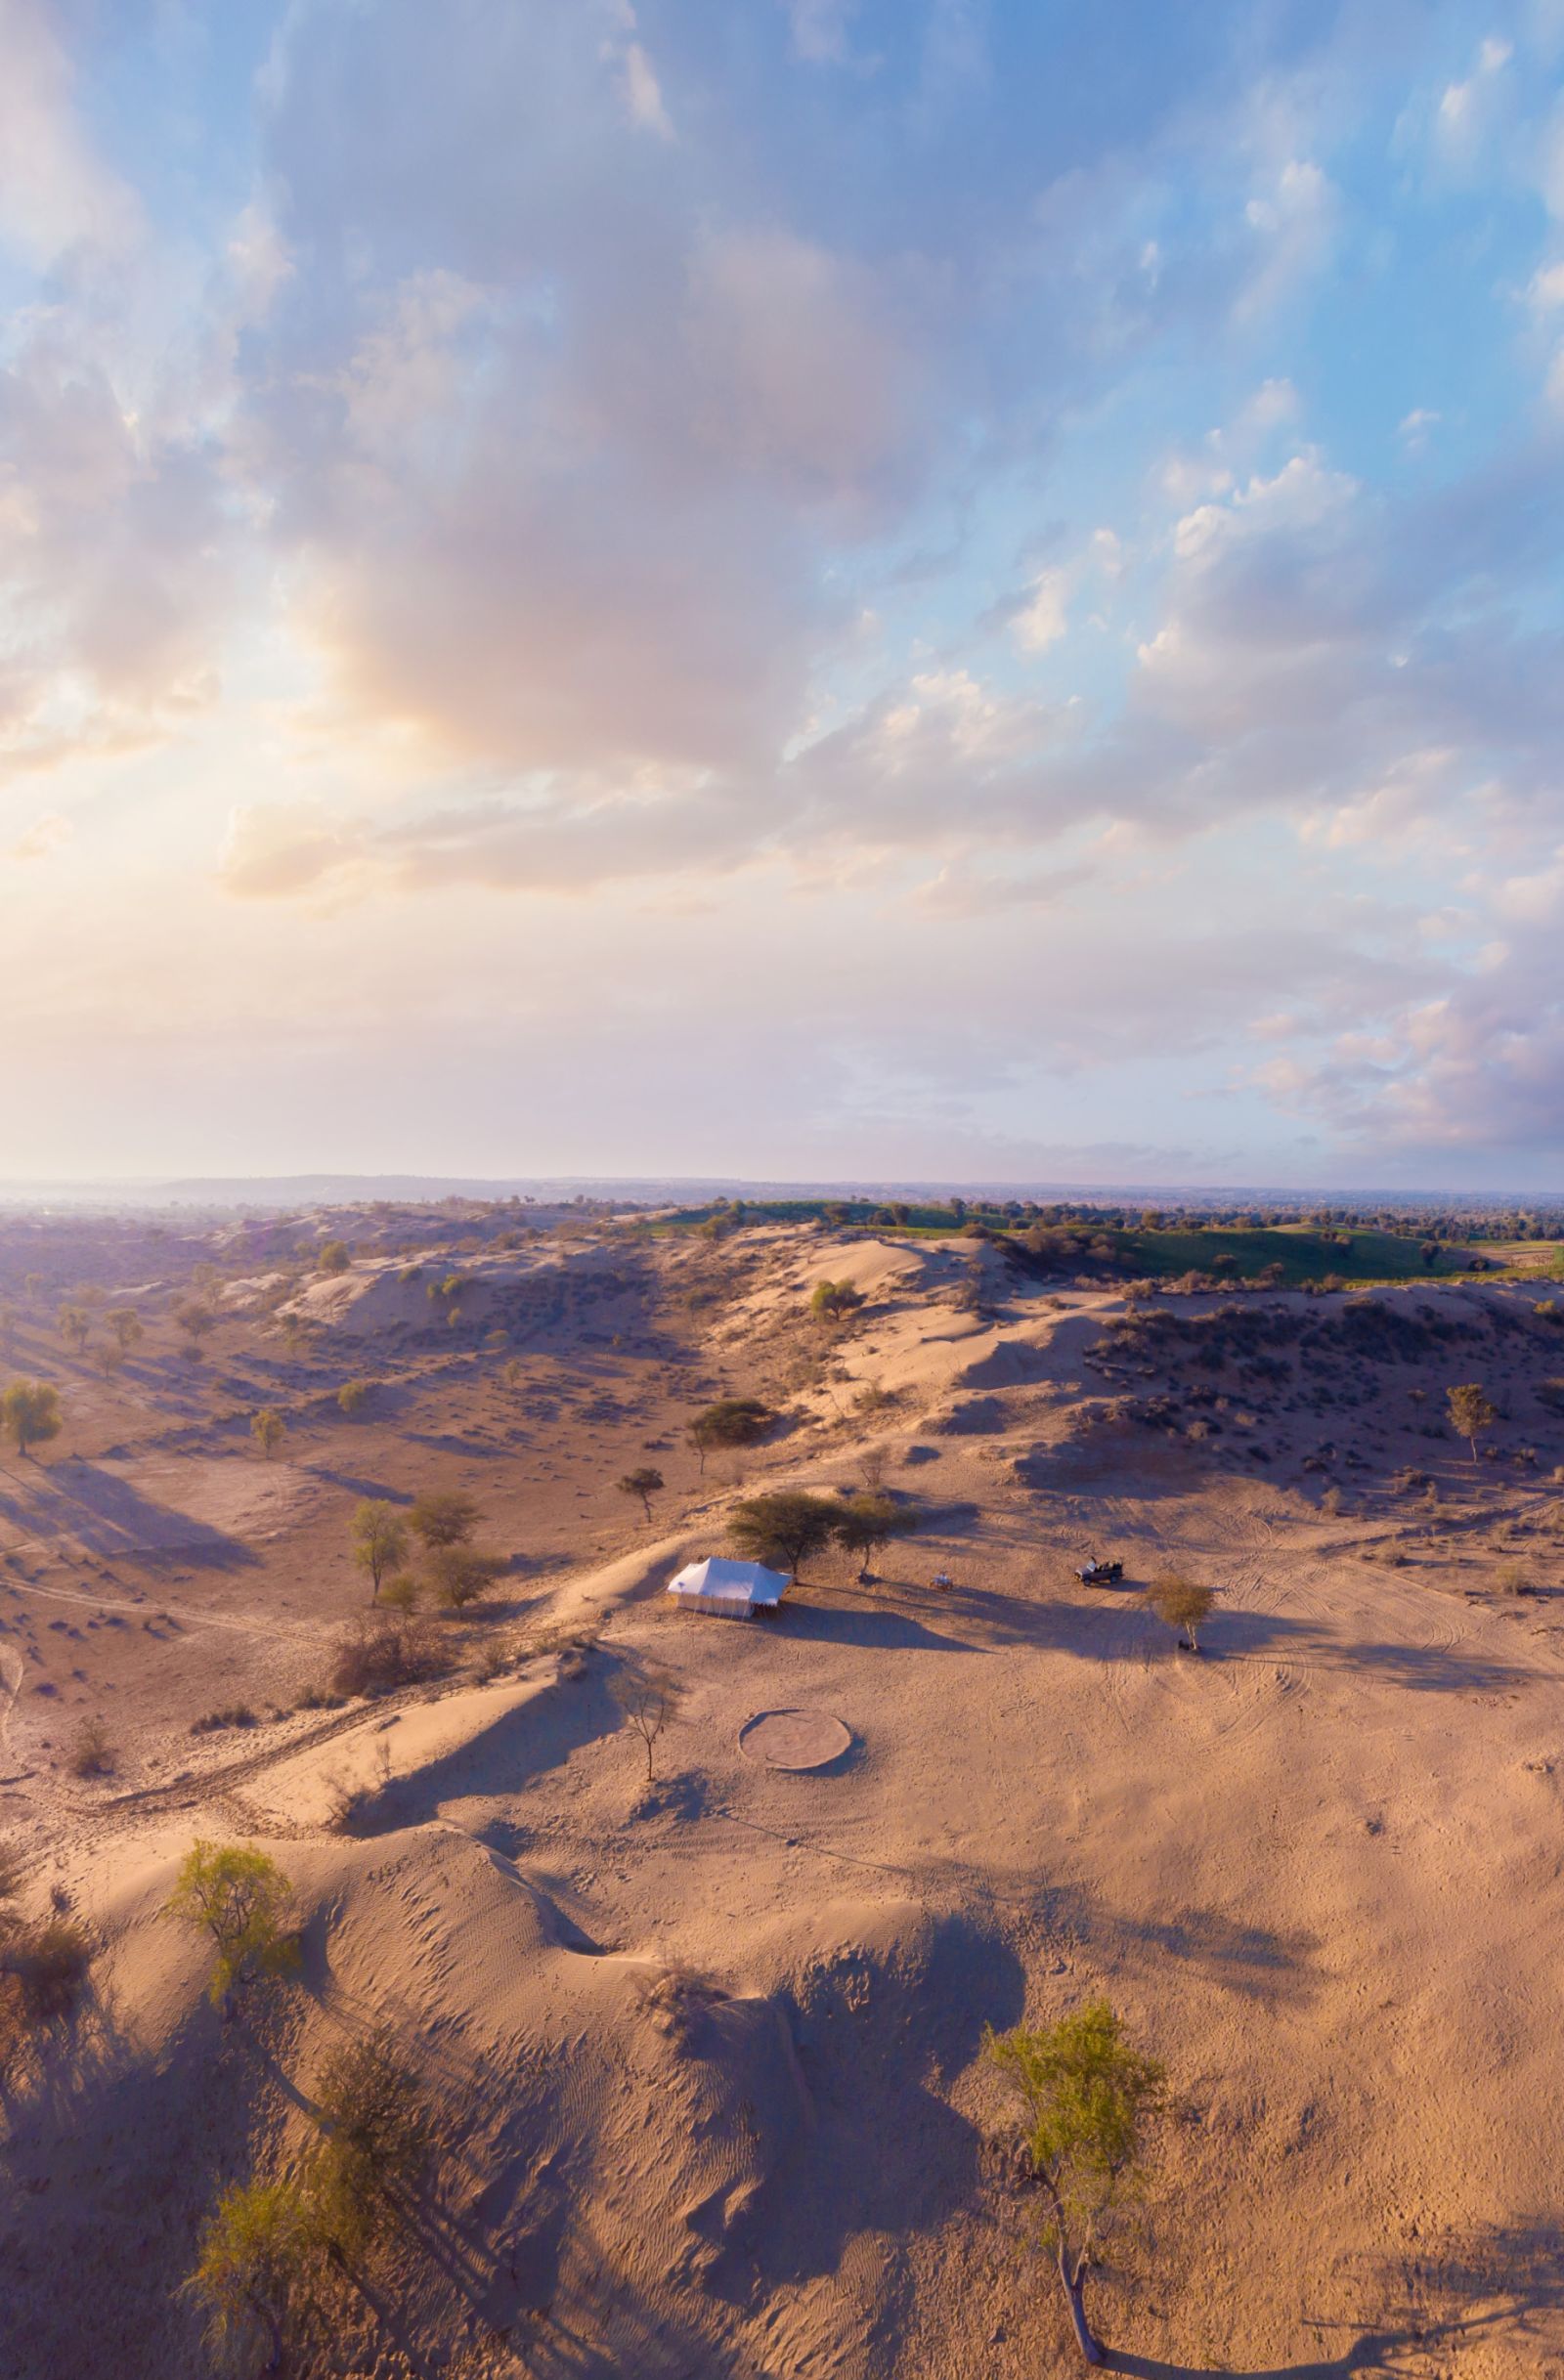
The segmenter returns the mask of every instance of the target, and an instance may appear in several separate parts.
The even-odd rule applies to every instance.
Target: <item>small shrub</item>
[[[1321,1500],[1321,1510],[1331,1517],[1338,1517],[1343,1510],[1344,1500],[1341,1489],[1334,1485],[1326,1489]]]
[[[339,1238],[326,1241],[321,1248],[317,1261],[318,1272],[327,1276],[338,1276],[350,1269],[351,1258],[347,1244]]]
[[[1499,1573],[1496,1579],[1496,1589],[1500,1595],[1508,1597],[1519,1597],[1532,1595],[1536,1590],[1530,1575],[1521,1565],[1512,1563],[1504,1566]]]
[[[372,1384],[365,1379],[356,1379],[346,1383],[338,1390],[336,1402],[343,1414],[350,1417],[357,1415],[368,1402]]]
[[[635,1989],[636,2005],[649,2015],[660,2032],[680,2041],[687,2040],[709,2009],[727,2000],[729,1995],[715,1978],[684,1961],[675,1961],[639,1979]]]
[[[251,1417],[250,1430],[265,1458],[272,1459],[284,1442],[287,1432],[284,1417],[275,1408],[261,1408]]]
[[[84,1722],[75,1735],[66,1759],[66,1766],[71,1775],[80,1779],[104,1777],[112,1773],[115,1763],[115,1753],[106,1725],[100,1718],[94,1718]]]
[[[247,1729],[258,1724],[256,1713],[249,1706],[240,1704],[216,1709],[203,1715],[192,1723],[190,1733],[197,1736],[232,1729]]]
[[[295,1702],[294,1709],[304,1711],[340,1709],[347,1697],[324,1685],[316,1684],[304,1689]]]
[[[847,1282],[823,1279],[815,1284],[809,1302],[810,1312],[817,1320],[842,1320],[865,1304],[864,1294]]]
[[[383,1607],[404,1617],[411,1614],[417,1606],[420,1591],[417,1579],[411,1572],[401,1571],[387,1580],[380,1592],[380,1601]]]

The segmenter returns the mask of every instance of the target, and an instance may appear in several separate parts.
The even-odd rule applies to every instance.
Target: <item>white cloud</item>
[[[84,132],[75,108],[71,58],[47,0],[5,0],[0,15],[3,67],[0,71],[0,241],[36,265],[46,265],[76,245],[120,255],[141,238],[144,223],[138,198],[99,156]]]

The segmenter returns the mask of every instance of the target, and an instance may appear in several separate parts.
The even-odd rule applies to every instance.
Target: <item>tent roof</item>
[[[769,1604],[780,1600],[788,1585],[787,1578],[759,1564],[720,1557],[712,1557],[687,1565],[670,1583],[667,1591],[731,1600]]]

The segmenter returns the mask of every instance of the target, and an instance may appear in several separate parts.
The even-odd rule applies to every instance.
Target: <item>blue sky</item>
[[[324,1169],[1556,1187],[1564,1123],[1561,539],[1564,514],[1564,0],[1493,6],[837,0],[0,0],[0,906],[23,1014],[3,1057],[12,1175]]]

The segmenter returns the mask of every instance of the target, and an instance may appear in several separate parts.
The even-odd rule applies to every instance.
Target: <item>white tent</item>
[[[667,1592],[687,1608],[728,1618],[751,1618],[760,1610],[774,1609],[785,1595],[789,1582],[785,1577],[755,1563],[717,1557],[690,1564],[670,1581]]]

